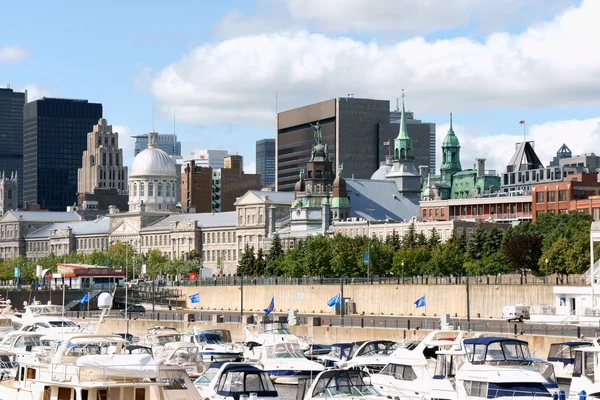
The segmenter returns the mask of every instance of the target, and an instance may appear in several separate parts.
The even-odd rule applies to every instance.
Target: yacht
[[[208,387],[214,378],[219,372],[221,368],[225,363],[221,362],[214,362],[205,367],[204,371],[194,380],[194,384],[198,390],[202,392],[206,388]]]
[[[278,322],[264,321],[254,326],[254,331],[251,331],[247,326],[245,327],[246,337],[245,341],[246,345],[253,343],[261,345],[265,345],[284,342],[289,343],[297,343],[302,351],[308,350],[309,346],[308,342],[297,336],[290,331],[287,323],[283,322]]]
[[[462,342],[462,349],[443,350],[438,352],[437,362],[428,397],[439,399],[455,399],[462,400],[480,398],[501,398],[505,399],[517,397],[522,400],[543,398],[552,396],[547,387],[548,381],[536,368],[530,354],[527,342],[511,338],[497,337],[466,338]]]
[[[221,341],[221,336],[216,333],[202,332],[192,337],[192,342],[198,347],[201,360],[205,362],[217,362],[236,361],[241,359],[243,354],[243,347],[237,346],[233,344],[227,344]]]
[[[74,399],[200,399],[199,394],[183,370],[175,366],[166,366],[164,371],[160,371],[149,354],[133,355],[111,354],[111,349],[115,349],[119,354],[124,341],[121,337],[111,335],[74,334],[66,337],[50,360],[43,362],[28,360],[20,363],[15,378],[5,379],[0,382],[0,399],[47,399],[51,400]]]
[[[324,365],[308,360],[305,356],[297,343],[281,343],[265,345],[261,346],[261,355],[256,365],[263,370],[268,372],[269,376],[278,384],[297,384],[300,377],[310,377],[315,376],[324,369]]]
[[[16,361],[20,362],[33,357],[42,352],[42,345],[41,338],[45,335],[35,332],[27,332],[15,331],[6,335],[0,343],[0,350],[13,353],[16,357]]]
[[[34,331],[46,334],[51,334],[76,333],[80,331],[80,327],[76,323],[69,319],[64,317],[64,306],[53,305],[49,301],[47,305],[35,300],[30,305],[26,305],[24,313],[15,313],[10,317],[13,330]]]
[[[274,386],[267,373],[250,364],[228,362],[230,363],[222,363],[215,372],[213,366],[209,367],[205,374],[199,377],[194,383],[199,391],[203,399],[213,399],[217,400],[246,398],[254,400],[279,400],[278,394]],[[207,385],[208,378],[210,380]]]
[[[375,340],[371,341],[366,341],[356,342],[352,344],[352,348],[348,356],[345,360],[341,360],[336,363],[336,366],[343,369],[358,368],[367,368],[371,371],[379,372],[385,365],[387,358],[401,345],[393,341],[387,340]]]
[[[163,351],[165,344],[173,342],[179,342],[183,341],[183,334],[180,333],[174,328],[163,326],[156,326],[148,329],[147,334],[141,344],[143,344],[151,348],[153,353],[155,356],[159,354]]]
[[[558,385],[567,392],[572,380],[573,368],[576,356],[576,349],[584,347],[589,347],[593,345],[593,343],[588,341],[568,341],[570,342],[553,343],[550,347],[547,359],[547,361],[553,365]]]
[[[575,358],[573,368],[572,378],[568,393],[570,399],[576,399],[580,398],[580,393],[585,391],[587,398],[600,398],[600,345],[595,341],[593,345],[589,347],[580,347],[575,350]]]
[[[324,355],[317,356],[317,362],[322,363],[326,368],[334,367],[337,362],[346,360],[352,348],[353,344],[351,343],[336,343],[331,345],[330,352]]]
[[[198,347],[195,344],[187,342],[172,342],[170,343],[166,343],[161,353],[155,357],[157,364],[162,365],[176,365],[185,370],[188,375],[193,378],[199,376],[203,369]]]
[[[369,376],[366,372],[358,370],[342,370],[332,369],[321,372],[313,379],[303,379],[299,382],[297,395],[296,399],[302,400],[334,398],[337,400],[353,400],[360,399],[387,400],[387,397],[382,395],[371,385]]]

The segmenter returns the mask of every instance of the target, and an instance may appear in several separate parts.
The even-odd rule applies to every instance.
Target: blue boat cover
[[[529,344],[525,341],[520,340],[516,339],[501,337],[481,337],[479,338],[472,338],[466,339],[464,340],[464,344],[479,344],[488,345],[492,343],[501,342],[516,342],[527,345]]]

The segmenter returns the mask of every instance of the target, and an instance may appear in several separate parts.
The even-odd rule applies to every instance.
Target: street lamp
[[[405,266],[404,260],[401,261],[402,273],[402,283],[404,286],[404,264]]]

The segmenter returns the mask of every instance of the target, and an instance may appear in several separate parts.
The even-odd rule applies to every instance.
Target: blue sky
[[[152,106],[156,104],[155,129],[162,134],[173,132],[173,109],[177,115],[177,130],[184,154],[200,149],[225,148],[244,155],[247,170],[253,170],[255,140],[274,136],[275,93],[279,93],[279,109],[285,109],[352,93],[357,97],[390,99],[393,105],[404,87],[407,105],[419,118],[438,123],[438,141],[444,137],[449,112],[455,112],[455,128],[463,146],[463,167],[469,166],[475,156],[489,158],[488,167],[501,169],[512,153],[514,142],[522,137],[521,118],[525,120],[543,161],[565,141],[575,153],[600,151],[600,109],[600,29],[592,17],[600,12],[599,1],[532,0],[525,3],[517,0],[393,1],[339,0],[251,0],[223,2],[181,1],[170,5],[163,1],[27,3],[3,5],[3,19],[0,25],[0,78],[16,89],[28,88],[32,96],[80,98],[102,103],[107,121],[120,129],[126,164],[131,162],[133,141],[122,135],[146,133],[152,128]]]

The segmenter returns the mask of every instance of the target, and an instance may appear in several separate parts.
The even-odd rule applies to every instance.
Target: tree
[[[494,224],[490,229],[486,230],[483,241],[482,246],[483,257],[488,257],[498,252],[501,248],[502,240],[504,232],[500,229]]]
[[[513,270],[518,270],[525,274],[529,270],[536,274],[539,270],[538,261],[542,254],[542,237],[535,233],[520,233],[515,229],[509,228],[505,233],[502,242],[502,251],[504,255],[509,261],[512,266]]]
[[[428,242],[429,247],[433,249],[438,247],[441,244],[441,240],[439,235],[435,227],[433,227]]]
[[[428,274],[428,263],[431,257],[431,251],[425,247],[420,247],[418,248],[402,248],[394,254],[393,263],[393,272],[398,275],[410,276],[423,275]],[[404,261],[404,267],[402,264]]]
[[[315,236],[309,236],[305,242],[303,262],[304,264],[304,275],[331,276],[331,260],[332,256],[331,249],[331,241],[325,235],[319,235]]]
[[[358,245],[357,241],[351,238],[340,235],[336,235],[333,240],[333,256],[331,260],[331,267],[333,275],[338,277],[343,276],[356,277],[365,275],[366,269],[363,262],[362,251],[361,252],[362,247]]]
[[[386,243],[382,242],[378,240],[372,240],[370,247],[371,269],[372,274],[380,275],[384,276],[392,272],[393,259],[395,252],[394,247]]]
[[[262,248],[259,248],[256,256],[253,275],[256,276],[261,276],[265,275],[266,263],[265,256],[263,252]]]
[[[284,257],[283,262],[283,270],[285,275],[291,277],[302,277],[304,274],[304,241],[298,241],[295,247],[287,250]]]
[[[405,248],[412,248],[416,246],[416,242],[417,238],[416,237],[414,221],[409,225],[409,226],[402,240],[402,247]]]
[[[265,275],[270,276],[279,276],[284,273],[282,269],[283,263],[284,253],[282,243],[280,238],[278,234],[275,234],[271,240],[270,249],[266,261]]]
[[[451,241],[435,248],[432,252],[431,258],[428,263],[427,270],[429,274],[436,276],[451,276],[449,275],[457,276],[462,274],[465,260],[465,253],[455,241]]]
[[[427,238],[423,232],[421,232],[417,235],[415,247],[424,247],[428,246],[428,240]]]
[[[156,276],[168,274],[173,274],[172,266],[168,264],[170,260],[167,256],[163,254],[157,249],[151,249],[145,256],[146,269],[149,276]],[[132,273],[131,270],[130,268],[130,273]],[[122,267],[125,268],[125,265]]]
[[[254,253],[254,247],[246,244],[243,252],[240,258],[238,263],[237,274],[239,276],[247,276],[252,275],[255,269],[255,263],[256,261]]]
[[[392,234],[387,236],[385,241],[386,245],[391,246],[395,252],[396,251],[399,250],[401,246],[401,239],[397,231],[394,229],[392,232]]]
[[[467,243],[467,251],[472,260],[478,260],[484,257],[484,253],[483,249],[484,247],[484,242],[486,238],[486,233],[481,222],[478,222],[474,231]]]

